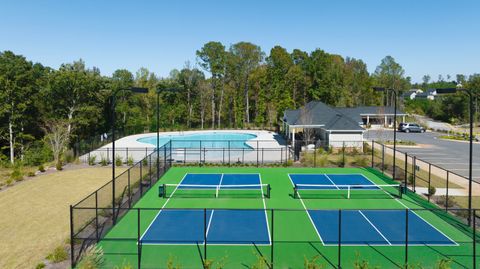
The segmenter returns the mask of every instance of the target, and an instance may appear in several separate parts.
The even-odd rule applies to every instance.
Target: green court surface
[[[210,268],[271,268],[272,262],[274,268],[305,268],[305,260],[314,260],[325,268],[338,268],[339,258],[339,251],[335,228],[336,214],[340,208],[353,214],[343,214],[341,231],[343,235],[340,251],[340,261],[343,268],[353,268],[356,261],[367,261],[372,268],[404,268],[406,254],[408,254],[408,264],[420,268],[433,268],[442,259],[449,259],[452,268],[473,268],[473,231],[455,218],[441,210],[431,211],[426,209],[438,209],[415,194],[410,192],[399,197],[392,195],[375,195],[376,191],[368,190],[371,195],[352,192],[349,200],[337,187],[332,196],[326,195],[324,190],[316,197],[294,197],[291,174],[363,175],[368,181],[376,185],[385,185],[395,183],[377,171],[369,168],[275,168],[173,167],[133,207],[129,212],[124,215],[99,243],[103,249],[106,262],[105,268],[129,264],[136,268],[138,264],[138,238],[147,233],[160,208],[171,209],[258,209],[265,213],[269,244],[206,244],[200,243],[179,244],[172,242],[157,244],[141,244],[141,268],[202,268],[206,250],[207,261],[215,264]],[[406,208],[412,209],[415,218],[429,225],[424,225],[448,244],[432,242],[424,244],[411,243],[406,250],[404,242],[396,243],[388,240],[377,230],[386,241],[379,244],[374,240],[359,244],[349,244],[346,237],[361,238],[367,233],[378,236],[373,230],[365,230],[350,219],[351,215],[359,213],[365,216],[373,209],[386,209],[406,213]],[[259,174],[262,184],[270,184],[270,198],[265,195],[240,196],[219,194],[208,190],[202,195],[187,197],[175,196],[175,191],[171,191],[169,197],[159,197],[159,187],[165,184],[180,184],[186,175],[195,174]],[[169,228],[185,234],[190,232],[189,223],[177,223],[171,220]],[[237,228],[243,227],[218,227],[219,231],[235,235]],[[392,231],[392,237],[406,234],[404,230]],[[325,212],[335,216],[334,220],[327,221]],[[415,236],[423,234],[421,230],[407,232]],[[192,230],[205,228],[192,222]],[[316,220],[314,213],[321,213]],[[402,220],[391,225],[399,225]]]

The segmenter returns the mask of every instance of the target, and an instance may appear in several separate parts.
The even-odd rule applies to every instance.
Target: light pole
[[[157,100],[156,115],[157,119],[156,120],[156,127],[157,139],[156,143],[157,159],[157,180],[159,179],[160,163],[159,155],[160,157],[159,148],[159,127],[160,115],[159,111],[160,103],[160,93],[163,92],[176,92],[179,90],[175,88],[167,88],[159,87],[156,92],[157,96]]]
[[[472,211],[472,168],[473,146],[473,95],[471,91],[463,88],[441,88],[436,90],[437,94],[450,94],[458,92],[466,92],[469,97],[469,120],[470,126],[469,130],[470,134],[469,141],[469,188],[468,193],[469,191],[468,202],[468,225],[471,226],[472,215],[471,217]]]
[[[134,93],[138,93],[143,94],[149,93],[147,88],[132,87],[128,88],[122,88],[115,90],[111,96],[111,102],[112,108],[111,106],[112,120],[111,126],[112,130],[112,211],[113,219],[112,219],[114,224],[116,223],[115,206],[115,130],[115,106],[116,96],[119,92],[124,91],[130,91]]]
[[[376,91],[383,92],[387,92],[389,91],[393,93],[394,97],[394,120],[393,124],[394,130],[394,136],[393,140],[394,144],[393,153],[393,169],[392,176],[395,181],[396,173],[396,134],[397,126],[396,122],[397,116],[397,92],[395,89],[391,89],[380,87],[374,87],[372,88]],[[407,186],[405,186],[405,190],[403,191],[407,192],[406,191]]]

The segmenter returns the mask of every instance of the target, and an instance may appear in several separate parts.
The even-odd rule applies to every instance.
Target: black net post
[[[271,209],[271,250],[270,261],[271,269],[275,268],[274,267],[274,209]]]
[[[140,225],[141,225],[140,219],[141,221],[140,214],[140,208],[137,208],[137,243],[138,263],[138,269],[142,268],[141,267],[141,252],[142,248],[141,235],[141,229]]]
[[[75,266],[75,260],[74,237],[74,232],[73,213],[73,207],[74,206],[70,205],[70,248],[71,254],[70,252],[71,258],[71,267],[74,268]]]
[[[405,160],[404,167],[404,183],[405,187],[404,191],[405,195],[407,193],[408,183],[408,156],[406,152],[404,155],[404,162]]]
[[[337,253],[338,259],[338,269],[341,269],[341,230],[342,224],[341,226],[342,220],[342,212],[341,208],[338,212],[338,255]]]
[[[407,268],[408,264],[408,228],[409,210],[408,208],[406,209],[405,210],[406,215],[405,220],[405,227],[406,225],[405,232],[405,268]]]

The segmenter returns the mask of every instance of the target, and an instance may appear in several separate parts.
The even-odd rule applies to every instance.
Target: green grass
[[[143,233],[167,199],[158,197],[158,185],[165,183],[179,183],[186,173],[260,173],[263,183],[268,183],[272,186],[271,198],[265,200],[267,209],[274,209],[274,258],[275,268],[304,268],[307,261],[313,261],[327,268],[336,268],[338,247],[322,245],[300,200],[292,197],[293,190],[287,173],[361,173],[377,184],[388,184],[393,182],[375,170],[367,168],[274,168],[176,167],[169,170],[145,195],[134,207],[142,208],[140,217],[141,225],[140,232]],[[471,268],[472,256],[472,244],[471,231],[463,224],[443,211],[433,212],[420,210],[416,212],[431,224],[457,242],[460,246],[413,246],[409,248],[409,264],[420,268],[432,268],[442,259],[452,259],[451,268]],[[104,250],[105,268],[110,268],[127,263],[137,266],[137,210],[130,210],[116,225],[99,244]],[[412,209],[437,208],[416,194],[410,193],[397,200],[389,197],[353,199],[338,198],[334,199],[304,199],[305,206],[310,209],[405,209],[404,205]],[[212,268],[267,268],[266,263],[270,262],[271,246],[208,246],[208,261]],[[142,247],[142,268],[167,268],[168,263],[182,268],[202,268],[203,246],[159,245]],[[377,266],[381,268],[403,268],[404,262],[405,248],[398,246],[347,246],[342,248],[341,257],[343,268],[353,268],[359,256],[373,268]],[[171,198],[166,208],[245,208],[263,209],[262,199],[204,198]],[[267,211],[270,226],[272,217],[271,211]]]

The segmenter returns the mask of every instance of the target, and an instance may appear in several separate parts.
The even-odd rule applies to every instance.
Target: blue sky
[[[274,45],[281,45],[290,51],[295,48],[309,51],[320,48],[328,52],[363,59],[372,73],[385,55],[392,55],[405,69],[407,75],[419,82],[425,73],[436,79],[439,74],[447,75],[480,73],[480,1],[470,0],[410,0],[396,1],[392,0],[284,1],[277,0],[199,1],[132,1],[93,1],[88,0],[76,1],[2,1],[0,3],[0,50],[11,50],[32,60],[56,68],[61,64],[82,58],[88,65],[99,67],[103,74],[109,75],[116,69],[125,68],[133,72],[143,66],[161,76],[167,76],[171,69],[182,67],[186,61],[196,62],[195,51],[208,41],[220,41],[228,46],[239,41],[247,41],[257,44],[267,53]]]

